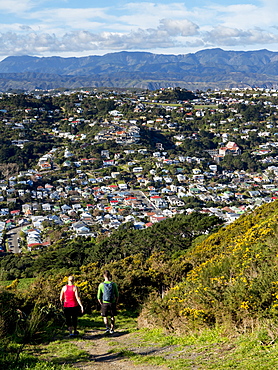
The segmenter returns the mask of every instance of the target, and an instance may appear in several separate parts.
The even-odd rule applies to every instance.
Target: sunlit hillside
[[[264,322],[274,324],[278,311],[278,259],[277,226],[278,205],[277,201],[258,208],[251,214],[246,214],[230,225],[209,236],[203,241],[189,250],[185,258],[186,262],[192,265],[192,269],[183,281],[170,289],[164,298],[151,301],[141,316],[142,322],[154,323],[165,326],[170,329],[178,328],[183,331],[198,326],[218,324],[223,324],[242,329],[252,328]]]

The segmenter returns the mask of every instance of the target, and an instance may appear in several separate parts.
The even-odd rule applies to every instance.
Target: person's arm
[[[100,285],[99,283],[97,295],[97,299],[100,305],[102,305],[102,293],[103,295],[102,288],[103,284],[101,283]]]
[[[64,287],[62,287],[60,295],[60,301],[62,305],[64,302]]]
[[[114,287],[115,301],[116,305],[117,304],[119,299],[119,294],[118,287],[116,283],[114,283]]]
[[[84,312],[83,305],[82,305],[80,297],[79,296],[78,289],[75,285],[75,296],[78,303],[81,308],[81,312],[83,313]]]

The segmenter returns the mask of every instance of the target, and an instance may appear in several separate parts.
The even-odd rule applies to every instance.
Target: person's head
[[[105,270],[103,274],[104,278],[108,280],[111,280],[112,276],[108,270]]]
[[[74,284],[74,276],[73,275],[69,275],[68,278],[68,283],[70,284]]]

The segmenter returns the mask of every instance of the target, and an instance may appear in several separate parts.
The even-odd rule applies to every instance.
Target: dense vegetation
[[[102,270],[107,267],[112,273],[115,281],[119,284],[121,293],[120,302],[126,308],[137,310],[145,301],[150,294],[164,294],[166,290],[182,279],[191,270],[191,265],[184,261],[182,256],[190,246],[194,239],[220,225],[220,220],[215,217],[194,213],[188,216],[179,216],[173,219],[162,222],[155,227],[144,231],[142,240],[142,232],[126,229],[119,230],[110,236],[98,241],[89,241],[85,239],[70,241],[61,240],[48,250],[21,255],[6,256],[1,258],[1,269],[2,279],[29,276],[37,277],[27,290],[17,289],[19,280],[15,279],[10,285],[0,288],[0,315],[1,319],[0,336],[0,342],[3,352],[0,362],[14,369],[15,364],[20,365],[21,353],[26,343],[35,343],[51,339],[55,333],[55,327],[61,325],[62,321],[59,303],[59,293],[62,286],[65,282],[65,276],[71,273],[75,274],[86,312],[90,313],[97,308],[96,294],[98,285],[102,278]],[[168,242],[163,244],[162,235]],[[12,338],[17,344],[12,345]]]
[[[192,242],[195,238],[212,230],[223,223],[218,217],[197,213],[193,213],[189,215],[178,215],[171,219],[167,219],[154,225],[150,228],[143,230],[135,230],[127,224],[114,231],[110,236],[101,236],[96,239],[92,239],[80,238],[72,240],[66,236],[44,250],[40,251],[34,251],[29,253],[20,255],[12,254],[1,258],[0,265],[2,278],[9,280],[26,277],[36,277],[42,273],[47,274],[70,270],[77,271],[83,266],[89,263],[96,263],[100,266],[113,261],[120,261],[126,257],[133,256],[137,254],[141,254],[144,260],[151,257],[151,255],[158,252],[164,254],[167,258],[184,253],[190,247]]]
[[[166,240],[172,238],[168,248],[159,250],[159,241],[155,244],[158,232],[154,233],[151,241],[144,236],[146,247],[141,243],[141,251],[136,249],[136,234],[127,230],[119,230],[108,239],[98,241],[99,251],[110,246],[115,255],[102,261],[97,253],[91,262],[70,253],[73,249],[73,244],[59,248],[60,256],[55,250],[42,252],[41,256],[30,254],[29,259],[25,256],[25,262],[31,265],[35,276],[40,269],[43,275],[38,277],[25,293],[16,289],[18,280],[1,290],[0,298],[1,330],[0,335],[3,340],[15,335],[19,343],[46,339],[49,326],[60,321],[58,296],[66,274],[74,271],[87,313],[97,308],[95,295],[103,267],[110,269],[121,290],[121,302],[127,307],[134,308],[144,304],[139,322],[182,332],[223,325],[235,333],[246,332],[262,326],[267,327],[269,338],[276,338],[277,299],[278,295],[277,286],[277,202],[273,202],[256,209],[253,213],[244,215],[231,225],[223,227],[207,236],[200,234],[218,224],[216,219],[197,214],[174,220],[166,226],[169,230]],[[129,233],[135,249],[125,258],[120,244],[124,245]],[[80,253],[89,256],[88,250],[93,247],[79,240]],[[11,256],[2,265],[2,274],[12,261]],[[50,263],[53,267],[52,272],[46,275]],[[181,231],[186,245],[181,244]],[[34,323],[35,317],[39,317],[39,322]],[[6,352],[10,351],[6,342]],[[18,312],[24,312],[25,318]],[[19,261],[21,256],[15,256]],[[116,250],[122,252],[117,255]]]
[[[173,102],[189,100],[196,98],[196,97],[191,91],[187,91],[183,89],[179,88],[175,88],[172,90],[165,90],[161,92],[157,98],[158,100],[163,101]]]
[[[211,325],[224,325],[232,327],[237,331],[252,329],[264,323],[269,327],[273,335],[277,335],[275,329],[277,322],[277,309],[278,305],[277,280],[278,275],[277,264],[278,251],[277,246],[277,201],[256,209],[252,214],[243,216],[231,225],[220,229],[190,250],[184,257],[184,261],[193,266],[185,280],[171,288],[169,292],[165,298],[150,302],[146,310],[155,314],[153,318],[154,322],[173,328],[177,326],[185,329],[191,327]]]

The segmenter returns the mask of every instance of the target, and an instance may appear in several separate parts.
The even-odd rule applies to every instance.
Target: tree
[[[7,180],[12,176],[17,175],[19,170],[19,167],[17,163],[4,163],[0,164],[0,171],[4,178]]]

